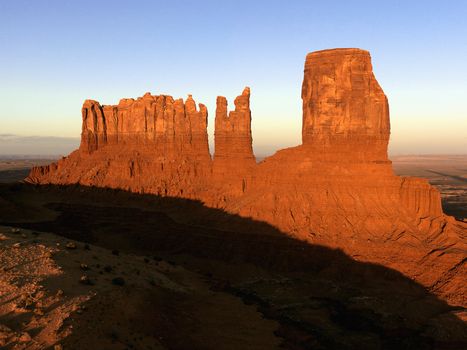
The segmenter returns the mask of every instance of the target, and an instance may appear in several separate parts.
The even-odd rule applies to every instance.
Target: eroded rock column
[[[240,95],[234,100],[235,110],[228,113],[226,98],[221,96],[217,97],[217,104],[215,122],[215,148],[213,168],[213,177],[218,183],[227,184],[231,191],[235,193],[243,193],[248,185],[249,178],[256,163],[252,147],[250,99],[250,90],[247,86]]]
[[[80,150],[90,153],[96,150],[107,142],[106,135],[106,125],[103,111],[101,105],[97,101],[91,100],[86,100],[83,105],[82,110],[82,129]]]

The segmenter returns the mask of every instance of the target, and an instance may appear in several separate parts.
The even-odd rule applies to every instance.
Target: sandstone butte
[[[351,48],[319,51],[307,54],[302,89],[303,112],[302,145],[284,149],[257,163],[252,148],[250,92],[248,87],[235,100],[235,110],[228,112],[227,99],[218,96],[215,120],[215,154],[211,157],[208,144],[206,107],[200,103],[197,107],[191,95],[185,101],[164,95],[154,96],[148,93],[137,99],[122,99],[116,106],[103,106],[92,100],[85,100],[82,110],[82,132],[80,148],[67,157],[47,166],[33,168],[26,181],[35,184],[74,184],[121,189],[134,192],[200,200],[207,206],[269,223],[287,234],[310,243],[341,249],[356,260],[376,263],[399,270],[451,304],[466,306],[466,225],[443,213],[439,192],[422,179],[395,176],[387,152],[390,130],[388,100],[374,76],[369,51]]]

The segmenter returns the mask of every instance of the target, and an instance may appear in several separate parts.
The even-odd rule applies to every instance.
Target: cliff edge
[[[390,131],[388,99],[374,76],[369,51],[357,49],[333,49],[309,53],[306,58],[302,89],[303,111],[302,145],[282,150],[257,164],[252,149],[250,89],[246,88],[235,100],[235,109],[228,114],[227,99],[218,96],[215,123],[215,151],[213,159],[209,152],[207,133],[207,108],[200,103],[197,107],[191,95],[185,101],[164,95],[154,96],[149,93],[137,99],[122,99],[117,106],[103,106],[92,100],[85,101],[82,111],[83,125],[80,149],[54,164],[33,169],[25,181],[36,184],[76,184],[123,189],[134,192],[202,200],[206,206],[222,208],[228,212],[270,223],[287,234],[310,243],[339,248],[357,260],[378,263],[398,270],[453,304],[466,306],[465,267],[467,225],[443,214],[439,192],[424,179],[395,177],[387,153]]]

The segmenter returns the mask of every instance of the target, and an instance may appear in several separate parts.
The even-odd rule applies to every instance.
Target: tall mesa
[[[26,181],[35,184],[75,184],[123,189],[134,192],[201,200],[206,206],[220,208],[228,212],[268,223],[296,238],[311,243],[341,249],[356,260],[373,262],[394,268],[417,281],[452,304],[466,306],[465,267],[467,225],[443,214],[439,192],[422,179],[395,176],[387,153],[390,131],[388,99],[374,76],[369,51],[348,48],[319,51],[307,54],[302,87],[303,112],[302,145],[281,150],[257,164],[252,147],[250,89],[246,88],[235,100],[235,109],[229,113],[226,99],[218,96],[215,123],[215,152],[212,158],[209,151],[207,131],[207,108],[201,104],[197,106],[190,95],[186,101],[163,95],[155,96],[148,93],[137,99],[122,99],[117,106],[102,106],[97,101],[86,100],[82,108],[83,126],[80,148],[56,163],[43,167],[33,168]]]

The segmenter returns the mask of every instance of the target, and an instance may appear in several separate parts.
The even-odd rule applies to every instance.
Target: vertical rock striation
[[[117,106],[102,106],[96,101],[86,100],[82,108],[83,124],[81,144],[79,149],[57,163],[32,169],[26,181],[38,184],[74,184],[118,188],[135,192],[199,199],[209,206],[222,208],[228,212],[267,222],[298,239],[341,249],[358,260],[370,261],[394,268],[413,278],[450,302],[460,305],[467,305],[465,298],[466,225],[443,214],[439,192],[422,179],[396,177],[386,153],[390,134],[388,99],[374,77],[369,52],[358,49],[334,49],[310,53],[306,59],[302,89],[303,109],[302,145],[282,150],[257,165],[252,150],[250,91],[248,87],[235,100],[235,109],[228,114],[227,99],[218,96],[215,123],[215,152],[213,161],[209,152],[207,132],[207,108],[201,104],[197,107],[191,95],[186,101],[163,95],[155,96],[148,93],[137,99],[122,99]]]
[[[198,111],[194,100],[190,94],[185,103],[180,99],[175,100],[170,96],[154,96],[148,92],[142,97],[135,99],[122,99],[117,106],[101,106],[98,102],[91,100],[85,100],[82,110],[83,122],[81,145],[81,150],[88,153],[92,153],[98,149],[110,145],[154,145],[156,149],[160,151],[169,152],[168,157],[173,157],[173,153],[198,155],[202,157],[209,155],[207,129],[207,108],[200,103]]]
[[[252,147],[251,120],[251,114],[249,101],[250,97],[250,90],[247,86],[240,95],[234,100],[235,110],[228,113],[227,102],[226,98],[221,96],[217,97],[215,124],[215,150],[213,166],[213,178],[223,189],[224,194],[229,193],[236,195],[244,193],[248,185],[249,179],[254,169],[256,162]]]
[[[110,106],[101,106],[97,101],[87,100],[83,103],[82,114],[83,122],[80,148],[69,156],[50,166],[32,169],[27,181],[32,182],[62,184],[73,183],[114,188],[120,188],[137,192],[145,192],[194,198],[196,193],[203,190],[211,174],[211,157],[209,151],[207,129],[207,108],[200,103],[198,107],[190,94],[185,102],[165,95],[155,96],[147,93],[142,97],[135,99],[121,99],[118,105]]]
[[[84,152],[91,153],[97,150],[101,146],[105,145],[107,142],[107,135],[106,124],[103,110],[101,105],[97,101],[91,100],[86,100],[83,105],[82,110],[82,129],[80,150]]]
[[[322,150],[342,157],[369,160],[387,161],[387,148],[390,134],[389,111],[387,98],[375,78],[373,73],[370,55],[368,51],[357,49],[335,49],[315,52],[308,54],[306,58],[302,89],[303,111],[302,138],[304,145],[321,146]]]

